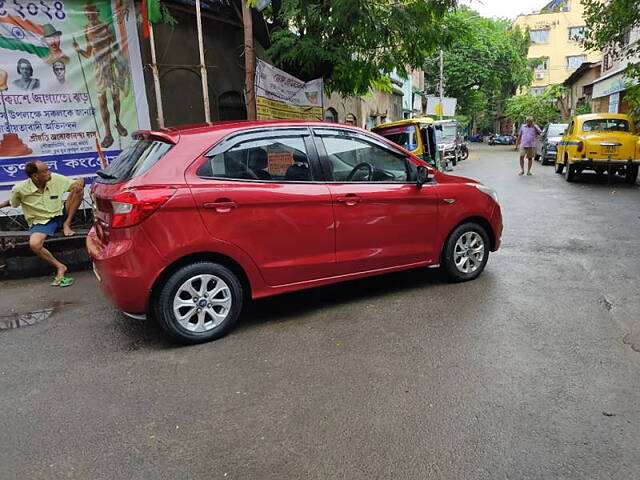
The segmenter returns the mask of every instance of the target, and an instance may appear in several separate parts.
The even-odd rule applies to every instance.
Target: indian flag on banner
[[[43,26],[34,23],[14,16],[9,15],[5,17],[0,17],[0,48],[22,51],[36,55],[42,59],[50,54],[49,49],[43,40],[44,30]]]

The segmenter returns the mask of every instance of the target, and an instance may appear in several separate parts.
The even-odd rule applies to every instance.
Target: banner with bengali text
[[[255,84],[257,115],[257,120],[270,120],[274,119],[291,120],[315,120],[322,121],[324,117],[323,100],[323,82],[322,78],[304,82],[281,70],[263,61],[258,59],[256,67]]]
[[[14,0],[0,3],[0,199],[7,198],[8,192],[15,183],[25,179],[24,166],[30,160],[42,160],[48,164],[52,172],[72,177],[87,177],[89,182],[101,165],[96,143],[100,144],[107,159],[111,160],[132,142],[131,133],[139,129],[149,128],[149,118],[133,0]]]

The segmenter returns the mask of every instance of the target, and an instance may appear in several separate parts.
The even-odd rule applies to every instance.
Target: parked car
[[[438,172],[410,152],[373,133],[353,127],[314,122],[230,122],[135,133],[135,142],[102,171],[90,191],[95,204],[95,223],[87,237],[87,247],[100,287],[117,308],[136,318],[154,317],[169,335],[178,342],[195,343],[216,339],[231,330],[247,300],[353,279],[417,267],[441,267],[452,281],[474,280],[484,269],[490,252],[498,250],[502,231],[501,211],[495,191],[474,180]]]
[[[441,153],[441,157],[450,162],[454,166],[456,166],[461,157],[460,144],[458,132],[458,124],[456,120],[450,119],[446,120],[438,120],[434,122],[435,126],[437,142],[437,148]]]
[[[566,180],[570,182],[575,180],[575,176],[586,170],[592,170],[601,175],[606,172],[623,175],[627,183],[634,184],[637,178],[640,161],[640,137],[635,134],[636,130],[633,119],[629,116],[622,114],[598,113],[574,116],[570,123],[558,146],[555,166],[557,173],[564,173]]]
[[[535,159],[540,161],[544,166],[547,162],[547,160],[555,160],[558,143],[561,141],[564,131],[569,125],[565,123],[554,123],[552,124],[547,124],[540,135],[538,137],[536,143],[536,148]]]

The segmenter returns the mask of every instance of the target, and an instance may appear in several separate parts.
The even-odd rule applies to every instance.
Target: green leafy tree
[[[553,102],[543,95],[537,96],[527,95],[521,95],[513,96],[506,101],[505,115],[515,123],[523,123],[527,116],[532,116],[537,124],[542,127],[548,123],[555,123],[560,119],[560,115]]]
[[[489,113],[489,115],[478,116],[477,121],[486,123],[491,121],[491,115],[503,111],[505,99],[516,93],[518,88],[530,85],[532,78],[533,62],[527,59],[527,53],[530,41],[528,35],[517,28],[513,29],[509,21],[483,18],[476,12],[466,7],[460,9],[447,15],[445,21],[457,25],[463,24],[465,33],[456,37],[444,50],[445,95],[458,98],[458,112],[471,117],[480,113]],[[439,76],[438,55],[433,55],[425,66],[426,79],[431,86],[431,91],[435,93]]]
[[[629,58],[640,53],[640,41],[629,45],[629,35],[632,29],[640,28],[640,2],[636,0],[610,0],[606,2],[599,0],[582,0],[585,9],[584,16],[586,23],[586,29],[583,44],[586,48],[593,50],[601,50],[610,54],[615,58]],[[631,107],[631,113],[640,121],[640,84],[630,84],[626,87],[625,100]],[[640,83],[640,62],[629,64],[625,73],[627,77]]]
[[[584,15],[586,26],[584,38],[582,42],[587,49],[606,51],[619,59],[625,56],[631,56],[636,53],[640,53],[640,42],[633,45],[628,45],[629,33],[633,28],[640,27],[640,3],[636,0],[610,0],[605,2],[601,0],[582,0],[584,7]]]
[[[455,22],[450,22],[445,30],[443,20],[446,12],[456,6],[458,0],[273,0],[266,17],[270,25],[272,43],[268,53],[277,65],[306,79],[323,77],[328,91],[335,91],[345,95],[365,95],[372,86],[390,89],[389,75],[395,70],[402,75],[408,74],[407,69],[421,67],[428,55],[432,54],[440,44],[450,42],[460,29]]]

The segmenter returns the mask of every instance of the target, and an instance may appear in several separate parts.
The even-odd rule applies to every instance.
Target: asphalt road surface
[[[566,479],[640,479],[640,188],[586,177],[571,185],[549,167],[535,164],[533,177],[519,177],[515,153],[507,148],[472,145],[472,157],[456,167],[454,173],[476,178],[498,189],[506,223],[502,249],[491,256],[485,273],[473,283],[447,284],[432,270],[404,272],[267,299],[254,303],[236,330],[218,342],[192,347],[171,346],[153,324],[131,321],[114,310],[99,293],[91,272],[76,273],[76,285],[67,289],[51,289],[46,278],[0,282],[0,400],[0,479],[18,479]],[[39,312],[18,322],[34,325],[7,329],[20,313]]]

